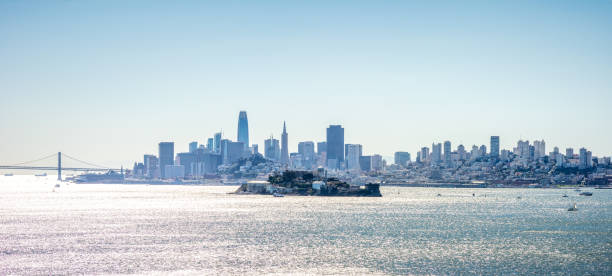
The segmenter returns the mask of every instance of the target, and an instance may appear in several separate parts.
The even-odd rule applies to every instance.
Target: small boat
[[[13,174],[11,173],[6,173],[8,174],[4,174],[4,176],[13,176]]]
[[[439,197],[443,196],[441,194],[437,194],[438,198]]]
[[[276,197],[284,197],[284,195],[280,193],[275,193],[277,192],[273,193],[273,196]]]
[[[575,203],[574,202],[573,206],[568,209],[568,211],[578,211],[578,210]]]
[[[591,192],[583,192],[578,195],[587,196],[591,196],[594,194]]]
[[[580,192],[581,192],[581,189],[576,189],[573,191]]]
[[[569,195],[565,194],[561,197],[567,198],[568,196]]]

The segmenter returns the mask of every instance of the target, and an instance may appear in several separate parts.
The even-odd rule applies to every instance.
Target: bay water
[[[0,176],[0,275],[135,274],[147,275],[256,274],[332,274],[426,275],[483,274],[612,275],[612,190],[583,189],[594,192],[592,197],[579,196],[577,191],[562,189],[462,189],[381,187],[383,198],[294,196],[232,195],[237,186],[128,185],[112,184],[63,184],[56,189],[54,177],[16,176]],[[566,211],[574,203],[579,207],[577,212]]]

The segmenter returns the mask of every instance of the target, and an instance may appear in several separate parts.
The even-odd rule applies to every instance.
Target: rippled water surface
[[[63,185],[53,193],[54,177],[0,176],[0,274],[299,274],[515,274],[612,275],[612,190],[593,190],[593,197],[583,197],[573,190],[543,189],[484,189],[382,188],[383,198],[275,197],[226,194],[237,187],[227,186],[90,185]],[[568,212],[567,208],[575,201],[579,212]]]

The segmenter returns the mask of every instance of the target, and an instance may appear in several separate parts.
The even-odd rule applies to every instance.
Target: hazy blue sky
[[[94,162],[116,166],[142,160],[142,153],[156,153],[158,141],[176,141],[176,151],[186,151],[189,140],[204,141],[222,128],[226,137],[236,140],[238,111],[248,110],[251,142],[261,144],[270,133],[280,137],[283,120],[287,121],[291,151],[296,151],[299,140],[323,141],[328,124],[344,124],[347,143],[363,143],[365,154],[378,153],[388,156],[401,149],[415,154],[420,147],[449,139],[456,145],[487,144],[490,135],[500,135],[502,148],[512,148],[518,139],[545,139],[548,149],[586,146],[596,155],[612,155],[612,1],[281,1],[20,1],[0,0],[0,164],[12,163],[59,151]]]

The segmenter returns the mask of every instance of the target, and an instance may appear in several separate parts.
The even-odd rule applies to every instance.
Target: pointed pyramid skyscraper
[[[284,121],[283,126],[283,132],[281,138],[281,163],[287,165],[289,164],[288,143],[288,135],[286,129],[286,124]]]

